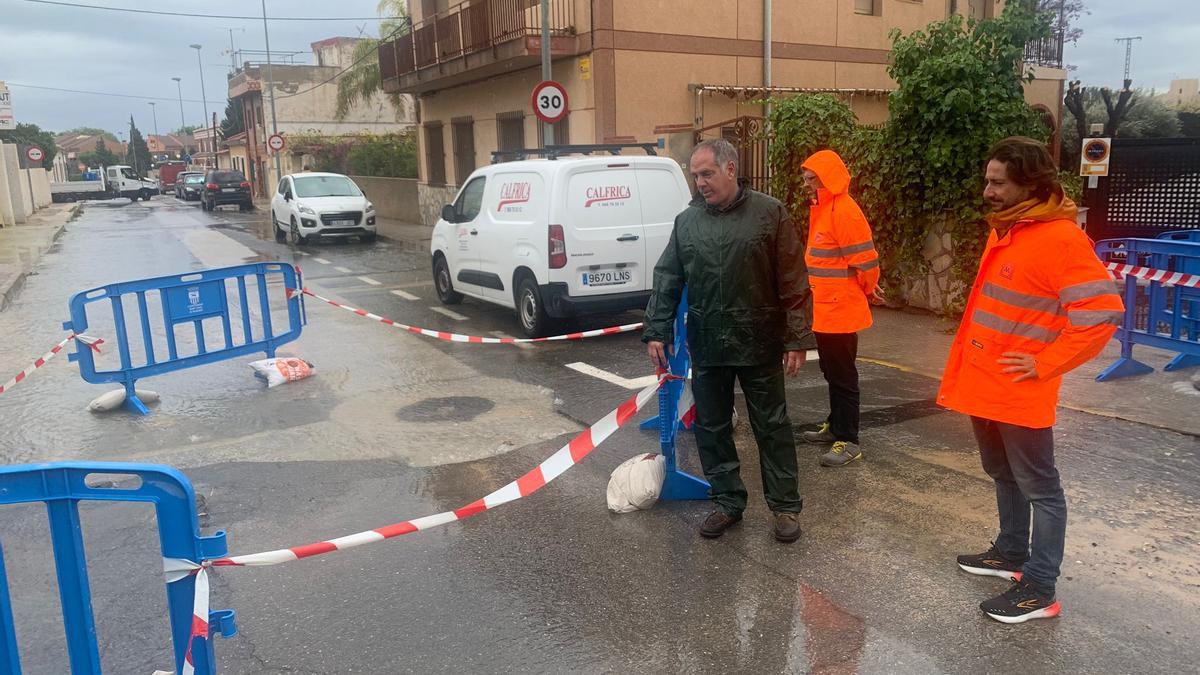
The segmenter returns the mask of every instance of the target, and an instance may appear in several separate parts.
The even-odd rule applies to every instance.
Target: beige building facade
[[[1200,79],[1193,78],[1189,79],[1172,79],[1170,86],[1166,92],[1155,96],[1159,100],[1171,107],[1177,108],[1200,104]]]
[[[244,149],[247,176],[254,185],[258,196],[267,197],[280,178],[275,169],[275,158],[266,145],[268,137],[277,130],[286,140],[289,134],[318,134],[324,136],[343,136],[368,133],[380,134],[404,131],[416,126],[415,107],[410,97],[403,96],[398,111],[382,93],[353,106],[343,120],[335,119],[337,86],[340,73],[354,62],[353,54],[359,38],[337,37],[312,43],[313,65],[245,63],[229,77],[228,95],[243,106],[245,128]],[[279,158],[283,174],[300,171],[304,159],[293,154],[285,147]],[[274,119],[272,113],[270,91],[274,89]]]
[[[896,86],[887,74],[891,30],[915,31],[954,12],[983,20],[1003,10],[998,0],[705,0],[549,0],[553,77],[567,89],[570,113],[556,128],[555,143],[653,142],[676,135],[728,136],[765,112],[759,101],[765,92],[830,91],[843,96],[866,125],[882,122],[887,117],[887,95]],[[541,23],[538,2],[515,0],[468,0],[457,5],[441,0],[408,0],[413,32],[379,48],[385,91],[414,94],[419,108],[420,196],[422,220],[429,225],[474,168],[489,163],[494,150],[540,146],[541,125],[532,113],[531,91],[540,80]],[[1060,41],[1034,46],[1036,80],[1026,87],[1027,98],[1058,124],[1064,80]]]

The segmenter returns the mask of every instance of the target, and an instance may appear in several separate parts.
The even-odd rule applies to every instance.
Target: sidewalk
[[[40,258],[53,244],[70,220],[74,218],[82,207],[81,203],[55,203],[37,212],[24,224],[0,228],[0,311],[4,310],[23,285],[25,279]]]
[[[1142,346],[1135,347],[1134,357],[1156,369],[1152,374],[1096,383],[1095,377],[1118,358],[1121,346],[1114,340],[1094,359],[1064,377],[1059,406],[1094,414],[1122,419],[1200,436],[1200,391],[1193,386],[1192,379],[1200,369],[1188,369],[1171,373],[1161,369],[1174,357],[1173,353]],[[958,322],[940,317],[875,307],[873,314],[876,324],[861,335],[860,358],[896,367],[932,378],[940,378]]]
[[[377,218],[376,225],[378,234],[389,239],[419,243],[429,242],[433,231],[433,227],[404,221],[385,218]]]

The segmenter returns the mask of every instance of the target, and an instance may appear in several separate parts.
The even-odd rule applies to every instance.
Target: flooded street
[[[212,608],[237,610],[239,634],[215,644],[220,673],[582,672],[937,673],[978,672],[1188,672],[1200,655],[1200,443],[1192,434],[1063,409],[1055,434],[1070,516],[1059,596],[1064,608],[1061,619],[1006,627],[982,616],[977,603],[1004,590],[1006,581],[962,574],[953,556],[983,550],[995,536],[995,494],[982,469],[967,419],[934,406],[937,380],[867,361],[861,362],[865,462],[846,470],[822,470],[816,447],[799,444],[804,537],[790,547],[772,541],[748,424],[740,425],[737,439],[752,500],[744,522],[717,541],[701,540],[695,530],[710,508],[706,502],[665,502],[648,511],[616,516],[605,509],[604,491],[611,470],[630,456],[658,451],[658,434],[627,425],[571,471],[530,497],[437,529],[276,567],[214,569]],[[305,544],[461,507],[514,480],[635,393],[621,382],[653,374],[638,333],[525,347],[449,343],[413,335],[309,299],[303,336],[279,350],[316,364],[313,378],[268,390],[247,365],[256,355],[149,378],[138,384],[162,396],[149,415],[88,413],[88,402],[113,387],[86,384],[64,354],[0,399],[0,463],[93,460],[166,464],[183,469],[203,498],[203,533],[226,530],[232,555]],[[0,317],[4,379],[61,340],[71,294],[105,284],[252,262],[280,261],[301,266],[308,288],[331,299],[422,328],[492,337],[518,335],[512,311],[470,300],[446,313],[433,290],[427,242],[416,238],[294,246],[275,242],[263,212],[205,211],[169,196],[135,204],[120,200],[87,204]],[[171,666],[154,511],[130,504],[87,504],[84,526],[105,673],[148,673]],[[66,656],[44,512],[39,506],[3,509],[0,529],[25,673],[65,673]],[[827,388],[815,362],[788,384],[788,405],[797,435],[823,420]],[[587,319],[570,327],[579,330],[640,321],[635,312]],[[680,462],[699,473],[693,440],[681,435]],[[112,358],[116,338],[97,323],[87,334],[105,339],[104,358]],[[579,363],[608,373],[608,380],[581,373]],[[657,413],[653,401],[637,421]]]

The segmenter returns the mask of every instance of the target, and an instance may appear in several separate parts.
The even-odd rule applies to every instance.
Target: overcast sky
[[[262,20],[191,18],[61,7],[16,0],[0,0],[0,80],[9,81],[16,118],[55,131],[81,126],[96,126],[114,131],[126,131],[130,113],[143,133],[155,129],[147,99],[155,96],[159,132],[165,133],[181,126],[178,96],[172,76],[182,77],[185,122],[197,126],[204,117],[196,52],[187,45],[200,43],[209,113],[223,114],[229,65],[230,26],[237,48],[264,50]],[[1145,39],[1134,44],[1133,69],[1134,86],[1164,90],[1172,78],[1200,78],[1200,0],[1084,0],[1092,13],[1078,22],[1085,32],[1078,44],[1067,46],[1066,60],[1079,68],[1073,73],[1087,85],[1119,87],[1124,65],[1124,49],[1113,38],[1139,34]],[[311,42],[338,35],[377,34],[377,21],[270,21],[272,51],[308,51]],[[254,15],[261,4],[243,0],[73,0],[85,4],[211,14]],[[269,16],[375,17],[376,0],[267,0]],[[131,95],[127,98],[32,89],[17,84]]]

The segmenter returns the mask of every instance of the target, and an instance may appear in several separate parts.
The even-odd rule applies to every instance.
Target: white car
[[[280,181],[270,203],[272,225],[276,241],[283,243],[290,234],[297,243],[306,243],[310,237],[359,237],[362,241],[373,242],[377,237],[375,208],[356,184],[348,176],[332,173],[306,172],[286,175]]]
[[[578,156],[505,162],[477,169],[464,184],[453,203],[444,207],[431,239],[432,268],[437,295],[444,304],[457,304],[465,296],[516,309],[523,332],[533,338],[547,333],[555,319],[645,308],[651,290],[654,267],[670,237],[675,216],[685,209],[691,196],[679,163],[661,156]]]

